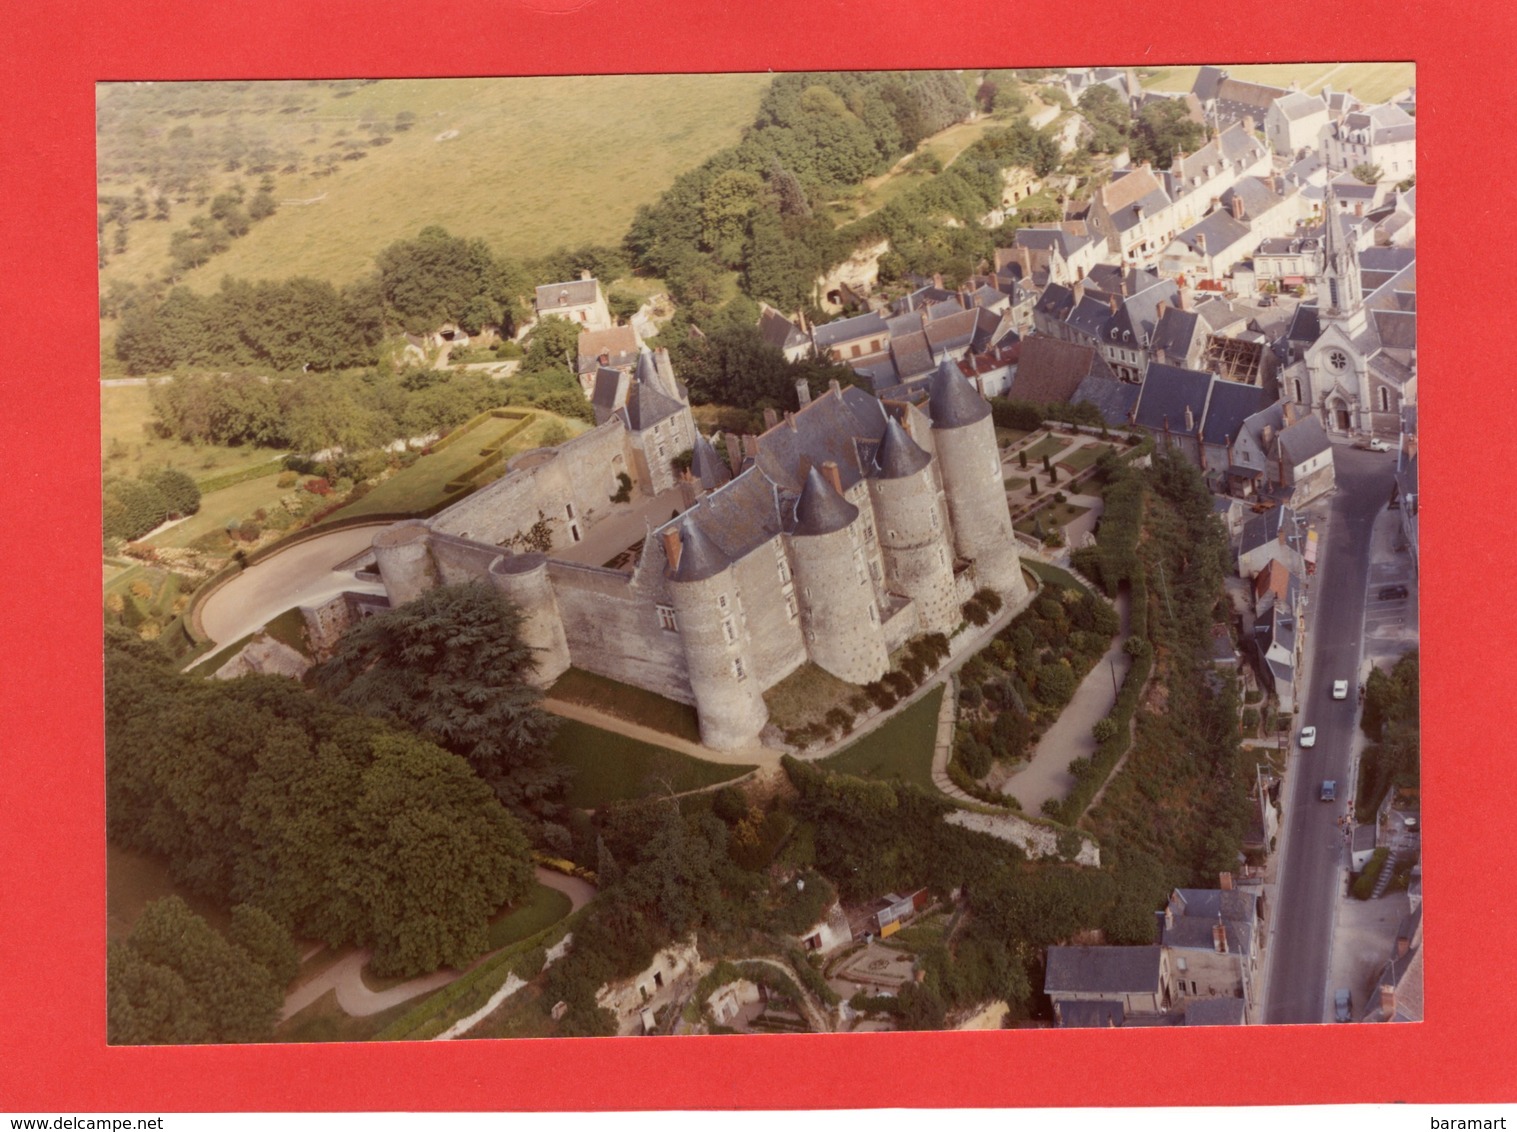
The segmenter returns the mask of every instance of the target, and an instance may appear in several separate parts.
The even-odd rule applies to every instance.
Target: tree
[[[1091,153],[1115,153],[1126,145],[1133,125],[1132,115],[1126,103],[1114,89],[1102,83],[1088,88],[1080,97],[1079,110],[1091,126],[1093,133],[1087,147]]]
[[[1367,185],[1376,185],[1383,179],[1384,175],[1382,168],[1377,164],[1365,162],[1355,165],[1350,171],[1352,176]]]
[[[403,723],[465,758],[509,808],[543,817],[553,815],[566,782],[566,772],[552,761],[548,748],[555,722],[541,707],[541,691],[529,682],[538,662],[521,638],[522,612],[483,582],[437,587],[405,605],[363,621],[342,639],[331,658],[313,672],[315,683],[339,702],[375,716]]]
[[[528,336],[528,351],[521,368],[523,374],[540,374],[552,371],[572,372],[572,359],[577,357],[580,328],[568,319],[558,316],[548,316],[541,319]]]
[[[163,468],[145,477],[163,496],[168,514],[181,517],[195,514],[199,509],[201,498],[200,490],[194,479],[180,469],[172,468]]]
[[[1134,162],[1149,161],[1156,168],[1168,168],[1177,153],[1190,153],[1201,145],[1205,135],[1203,126],[1189,118],[1185,103],[1178,99],[1165,99],[1148,103],[1139,113],[1133,129],[1131,155]]]
[[[107,1039],[110,1044],[181,1044],[211,1041],[209,1025],[200,1004],[190,992],[182,977],[170,967],[147,961],[137,950],[125,943],[111,941],[107,951]]]
[[[263,909],[253,904],[239,904],[233,908],[228,938],[267,971],[276,984],[281,987],[288,986],[299,970],[299,957],[288,930]]]

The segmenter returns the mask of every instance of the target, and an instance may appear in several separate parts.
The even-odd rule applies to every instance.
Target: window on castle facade
[[[736,642],[736,635],[734,626],[732,621],[730,619],[723,621],[723,631],[728,644]]]
[[[1388,388],[1382,386],[1379,390],[1380,411],[1384,412],[1389,410],[1389,401]]]
[[[574,519],[574,511],[572,503],[566,503],[565,506],[566,517],[570,519]]]
[[[865,528],[865,536],[866,540],[872,543],[875,537],[875,532],[872,523],[866,523]]]
[[[736,679],[740,681],[746,679],[746,672],[741,658],[734,658],[733,663],[733,674]]]
[[[786,596],[786,605],[788,618],[793,622],[798,614],[798,608],[796,600],[793,594]]]
[[[727,595],[724,593],[718,595],[718,604],[719,608],[725,610],[728,606],[728,602]]]
[[[657,608],[660,626],[661,630],[672,632],[679,632],[674,608],[667,606],[659,605]]]
[[[878,615],[875,606],[871,603],[868,611],[871,624],[878,624]]]

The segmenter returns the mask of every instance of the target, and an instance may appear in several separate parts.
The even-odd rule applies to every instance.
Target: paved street
[[[1381,635],[1387,618],[1409,618],[1415,628],[1414,599],[1385,604],[1378,600],[1378,587],[1392,580],[1414,584],[1411,578],[1391,578],[1393,554],[1375,535],[1377,521],[1390,497],[1395,457],[1339,446],[1335,451],[1338,491],[1315,508],[1322,549],[1310,592],[1308,652],[1303,667],[1296,730],[1309,724],[1318,728],[1317,745],[1311,750],[1294,749],[1286,781],[1276,905],[1272,916],[1271,957],[1265,1018],[1268,1023],[1320,1023],[1329,1007],[1326,995],[1337,901],[1346,882],[1346,851],[1337,819],[1351,810],[1358,711],[1357,696],[1338,702],[1331,698],[1331,682],[1346,678],[1355,690],[1362,680],[1367,606],[1372,612],[1374,633]],[[1329,804],[1320,800],[1321,785],[1326,778],[1338,781],[1338,800]]]

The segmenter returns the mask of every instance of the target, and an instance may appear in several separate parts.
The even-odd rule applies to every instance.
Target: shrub
[[[617,492],[609,497],[611,503],[625,503],[630,501],[633,481],[628,473],[620,472],[617,477],[619,486]]]
[[[987,624],[990,619],[990,614],[984,604],[972,597],[971,600],[965,603],[961,610],[963,617],[971,624],[978,627]]]
[[[1257,733],[1260,720],[1259,712],[1253,706],[1243,710],[1241,721],[1241,731],[1247,735],[1253,735]]]
[[[198,512],[201,500],[201,490],[187,473],[175,468],[164,468],[145,478],[163,495],[169,515],[187,516]]]
[[[987,587],[979,590],[973,595],[973,599],[983,604],[991,614],[997,613],[1001,610],[1003,603],[999,594]],[[946,656],[946,643],[945,641],[944,655]]]
[[[1098,720],[1092,727],[1092,734],[1097,743],[1103,743],[1115,736],[1117,732],[1117,722],[1109,717]]]
[[[1028,466],[1026,449],[1018,451],[1018,458],[1019,468],[1022,470],[1026,470]]]
[[[332,489],[329,481],[324,477],[314,477],[307,480],[304,486],[307,492],[320,496],[326,496],[330,494]]]

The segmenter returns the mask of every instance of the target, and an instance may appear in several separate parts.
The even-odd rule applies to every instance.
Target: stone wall
[[[807,659],[799,612],[800,597],[794,579],[793,568],[780,537],[776,537],[739,561],[734,568],[740,613],[740,630],[746,634],[755,677],[765,690],[791,673]],[[791,580],[782,582],[782,566]]]
[[[1019,845],[1030,858],[1059,856],[1057,847],[1058,831],[1013,814],[984,814],[961,810],[956,810],[945,816],[945,821]],[[1075,863],[1092,867],[1100,867],[1100,847],[1088,837],[1081,835],[1080,848],[1074,859]]]
[[[657,606],[672,604],[659,572],[641,569],[633,575],[602,568],[550,560],[547,569],[557,602],[572,662],[576,667],[651,691],[682,703],[694,703],[680,632],[661,629]]]

